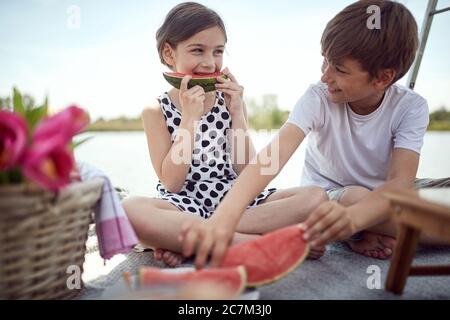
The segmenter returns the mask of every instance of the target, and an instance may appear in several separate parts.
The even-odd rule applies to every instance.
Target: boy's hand
[[[209,256],[211,255],[211,261],[210,266],[215,267],[219,267],[227,248],[234,234],[234,226],[229,219],[222,219],[218,213],[206,221],[190,222],[183,225],[181,230],[180,239],[183,243],[182,248],[182,253],[185,257],[189,257],[196,253],[195,264],[196,268],[201,269],[205,264]]]
[[[235,115],[243,115],[243,93],[244,89],[237,81],[233,74],[226,67],[223,71],[223,75],[224,74],[228,76],[229,80],[225,79],[221,77],[217,77],[216,89],[224,93],[225,94],[226,104],[229,111],[232,117]]]
[[[311,213],[311,214],[303,224],[305,232],[304,235],[305,240],[310,241],[312,246],[320,247],[330,242],[347,239],[356,232],[353,222],[349,216],[347,208],[334,201],[329,201],[322,204]]]
[[[195,86],[189,89],[187,87],[189,80],[190,82],[191,77],[190,75],[186,75],[181,82],[179,93],[179,99],[182,110],[183,116],[188,116],[195,120],[199,120],[202,116],[204,111],[204,107],[205,93],[204,89],[200,86]]]

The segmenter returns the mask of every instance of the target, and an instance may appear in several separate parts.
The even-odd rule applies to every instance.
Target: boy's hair
[[[219,27],[222,31],[225,37],[225,42],[227,41],[227,37],[225,27],[222,19],[217,13],[201,4],[193,2],[185,2],[174,7],[167,15],[163,24],[158,30],[156,34],[157,47],[161,62],[169,67],[163,59],[163,51],[165,43],[168,43],[174,50],[179,43],[188,39],[198,33],[212,27]]]
[[[369,74],[371,78],[376,77],[381,69],[393,68],[397,73],[391,84],[403,77],[411,66],[414,60],[419,41],[416,21],[410,11],[403,4],[385,0],[360,0],[346,7],[333,18],[326,27],[321,38],[322,52],[331,64],[336,64],[340,59],[348,57],[356,59]],[[367,22],[373,13],[367,13],[367,8],[372,5],[378,6],[380,10],[380,28],[369,29]]]

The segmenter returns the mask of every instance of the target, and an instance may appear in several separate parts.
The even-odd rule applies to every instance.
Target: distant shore
[[[87,131],[94,132],[117,131],[144,131],[142,120],[139,118],[127,118],[121,117],[121,118],[109,120],[105,120],[101,119],[94,122],[90,125]],[[450,131],[450,121],[446,120],[431,120],[427,131]]]
[[[100,119],[94,122],[89,126],[87,131],[95,132],[112,131],[144,131],[142,120],[139,118],[128,118],[122,117],[117,119],[106,120]]]

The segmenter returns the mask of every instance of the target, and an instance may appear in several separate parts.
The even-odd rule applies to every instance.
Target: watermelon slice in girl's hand
[[[253,287],[270,283],[275,281],[286,275],[293,270],[307,257],[309,250],[309,245],[303,238],[303,231],[299,225],[295,225],[282,228],[263,235],[255,240],[240,243],[229,247],[222,262],[222,267],[231,267],[240,265],[244,266],[247,272],[247,285]]]
[[[216,90],[215,85],[217,82],[217,77],[220,76],[225,79],[229,79],[226,75],[220,72],[216,72],[216,73],[200,75],[191,75],[192,79],[188,82],[188,89],[189,89],[197,85],[201,86],[207,92]],[[181,82],[183,78],[187,75],[182,73],[167,72],[163,73],[165,79],[175,88],[180,89]]]

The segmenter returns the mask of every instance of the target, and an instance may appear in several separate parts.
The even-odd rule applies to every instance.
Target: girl
[[[179,238],[182,225],[204,219],[209,219],[221,200],[231,187],[239,174],[256,153],[247,131],[247,114],[243,98],[243,90],[230,70],[226,69],[222,72],[228,76],[228,81],[218,77],[215,91],[205,93],[201,86],[186,88],[191,76],[183,77],[180,89],[174,88],[160,96],[152,107],[144,109],[142,114],[151,160],[159,180],[157,187],[159,194],[157,198],[136,197],[127,199],[122,203],[142,245],[156,248],[155,257],[164,260],[170,267],[180,264],[182,243]],[[158,51],[162,63],[175,72],[191,75],[211,74],[222,70],[223,58],[227,37],[223,21],[214,11],[200,4],[189,2],[178,5],[171,10],[156,35]],[[282,190],[270,189],[264,191],[250,203],[233,236],[232,242],[246,241],[278,228],[303,221],[311,210],[328,198],[320,188],[308,187]],[[312,252],[311,257],[318,258],[323,254],[324,248]],[[243,144],[236,143],[235,135],[242,138]]]

